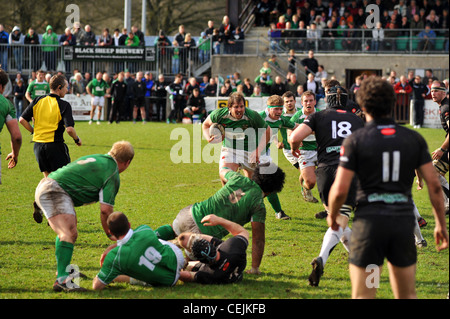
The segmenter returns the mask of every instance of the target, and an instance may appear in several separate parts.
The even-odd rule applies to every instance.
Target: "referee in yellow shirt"
[[[81,147],[81,140],[78,136],[74,128],[74,122],[71,105],[62,99],[68,91],[68,83],[66,79],[63,75],[54,75],[50,80],[50,94],[42,96],[36,97],[25,110],[21,116],[19,122],[29,131],[33,134],[34,148],[34,152],[41,171],[46,177],[53,171],[70,163],[70,159],[68,147],[64,142],[63,134],[65,130],[72,137],[77,145]],[[34,128],[29,122],[34,119]]]

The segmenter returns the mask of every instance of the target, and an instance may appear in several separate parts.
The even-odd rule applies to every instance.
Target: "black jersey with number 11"
[[[431,161],[426,141],[419,133],[396,124],[393,119],[378,119],[367,123],[364,128],[357,131],[343,142],[340,160],[340,165],[355,172],[359,181],[357,196],[357,205],[355,216],[363,214],[389,214],[404,215],[413,214],[413,205],[411,193],[412,184],[415,177],[415,169]]]

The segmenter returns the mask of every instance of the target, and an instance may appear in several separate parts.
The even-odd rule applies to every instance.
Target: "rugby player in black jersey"
[[[306,118],[303,123],[294,130],[289,137],[289,141],[292,151],[293,155],[298,157],[300,155],[298,149],[302,140],[315,131],[317,145],[318,161],[318,166],[316,170],[317,182],[317,187],[323,204],[326,208],[328,205],[328,194],[335,177],[336,171],[338,167],[341,145],[344,139],[351,135],[354,131],[364,126],[363,120],[352,112],[347,111],[347,93],[343,87],[336,85],[337,86],[327,87],[326,95],[329,108],[320,112],[316,112]],[[347,226],[349,218],[355,204],[356,185],[355,181],[345,203],[341,208],[339,219],[341,227],[334,229],[329,228],[324,236],[321,250],[319,256],[311,262],[313,269],[311,274],[308,279],[311,286],[318,286],[321,277],[323,273],[324,266],[333,248],[341,241],[348,252],[347,242],[351,233],[351,229]]]
[[[446,87],[444,83],[437,81],[433,81],[431,88],[431,94],[433,101],[439,105],[439,112],[440,116],[441,124],[446,133],[446,136],[444,141],[440,148],[436,149],[432,154],[433,164],[438,172],[440,181],[446,200],[446,213],[448,216],[449,204],[449,184],[445,177],[445,176],[449,169],[449,101],[446,95]]]
[[[385,258],[387,258],[391,285],[395,298],[416,298],[415,285],[415,276],[417,255],[413,237],[414,221],[413,204],[411,190],[416,170],[427,184],[436,224],[434,234],[438,251],[448,247],[448,236],[444,213],[444,203],[438,178],[432,163],[426,142],[420,134],[396,124],[391,116],[395,101],[395,95],[392,86],[382,78],[371,77],[363,81],[357,95],[357,100],[365,115],[367,122],[364,128],[357,130],[343,142],[339,167],[336,174],[336,178],[329,195],[329,215],[327,219],[329,226],[333,229],[340,227],[340,208],[345,202],[354,176],[358,178],[357,204],[352,229],[349,258],[353,298],[375,298],[377,285],[368,285],[376,267],[380,273]]]

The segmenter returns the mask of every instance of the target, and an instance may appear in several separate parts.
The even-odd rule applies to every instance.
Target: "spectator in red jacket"
[[[400,78],[400,81],[398,82],[394,85],[394,89],[395,93],[400,94],[398,93],[403,93],[407,94],[412,93],[412,88],[409,83],[406,76],[402,75]]]

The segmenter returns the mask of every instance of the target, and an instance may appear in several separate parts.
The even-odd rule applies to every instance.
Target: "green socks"
[[[267,198],[268,200],[275,212],[277,213],[281,211],[282,211],[281,204],[278,197],[277,193],[272,193],[267,196]]]
[[[160,226],[155,232],[158,238],[162,239],[163,240],[171,240],[176,238],[176,234],[175,234],[171,225],[162,225],[164,226]]]
[[[57,278],[60,283],[68,276],[67,267],[71,262],[74,246],[72,243],[61,241],[58,236],[56,236],[55,247],[55,252],[57,264]]]

